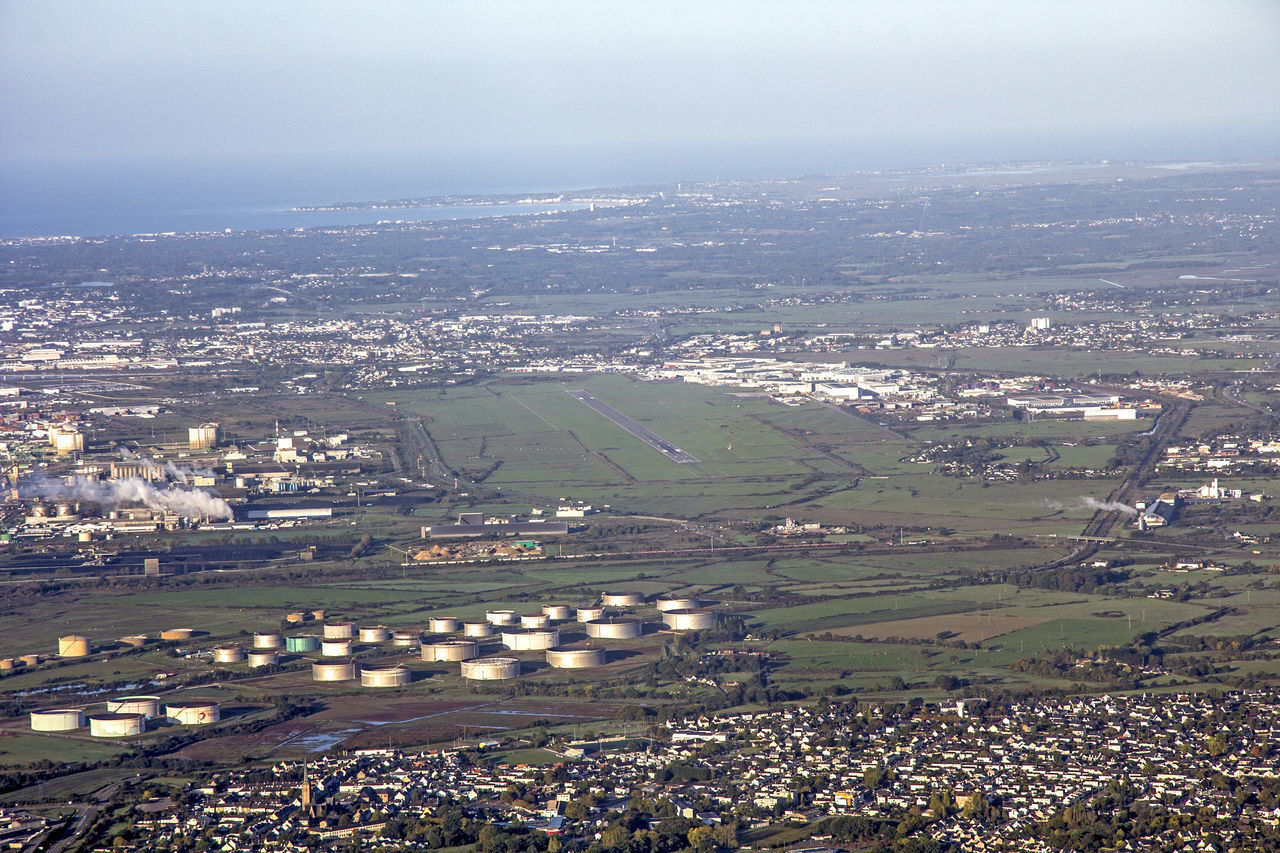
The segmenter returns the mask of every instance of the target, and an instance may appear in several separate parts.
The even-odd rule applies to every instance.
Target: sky
[[[1197,157],[1216,140],[1249,140],[1251,153],[1280,154],[1280,3],[1275,0],[827,0],[628,2],[621,0],[343,0],[209,0],[0,0],[0,157],[8,166],[119,158],[377,157],[420,152],[480,152],[510,149],[595,152],[653,146],[671,150],[757,145],[811,151],[850,145],[917,145],[946,158],[952,140],[966,140],[970,159],[988,141],[995,159],[1019,153],[1027,159],[1072,151],[1061,140],[1080,140],[1081,156],[1126,156],[1124,140],[1198,139]]]

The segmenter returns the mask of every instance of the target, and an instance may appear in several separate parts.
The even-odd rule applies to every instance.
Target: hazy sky
[[[951,135],[1039,135],[1144,132],[1173,126],[1280,128],[1280,3],[1276,0],[992,0],[803,2],[562,0],[505,2],[209,0],[0,0],[0,156],[7,160],[134,155],[216,156],[385,152],[478,147],[698,143],[875,138],[946,138]]]

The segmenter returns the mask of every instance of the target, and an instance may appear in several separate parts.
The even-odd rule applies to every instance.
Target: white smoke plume
[[[185,517],[215,520],[227,520],[233,517],[232,509],[223,499],[207,491],[171,484],[162,488],[138,478],[98,481],[77,477],[70,483],[45,477],[35,477],[22,480],[19,487],[22,494],[39,496],[55,500],[62,499],[82,500],[110,507],[133,504],[140,504],[154,510],[169,510]]]
[[[213,475],[213,470],[207,467],[191,468],[181,468],[171,461],[161,462],[145,455],[136,453],[123,445],[117,445],[117,450],[123,460],[137,463],[145,467],[150,475],[150,479],[154,480],[174,482],[185,485],[189,483],[189,478],[196,475]]]
[[[1075,506],[1094,510],[1113,511],[1118,511],[1128,515],[1136,515],[1138,511],[1134,508],[1120,502],[1110,501],[1101,501],[1089,496],[1083,496],[1077,499]],[[1067,505],[1060,502],[1048,499],[1044,499],[1041,503],[1048,508],[1055,510],[1070,509],[1072,505]]]

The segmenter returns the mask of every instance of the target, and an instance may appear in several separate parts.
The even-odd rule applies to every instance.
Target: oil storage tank
[[[455,617],[447,616],[445,617],[431,617],[429,620],[429,630],[433,633],[437,633],[444,634],[457,632],[460,628],[460,621]]]
[[[141,714],[147,717],[160,717],[160,698],[155,696],[125,696],[107,700],[106,707],[108,713],[129,714]]]
[[[419,644],[421,640],[421,632],[409,630],[397,630],[392,633],[391,640],[393,646],[407,648],[411,648]]]
[[[321,641],[321,654],[325,657],[349,657],[352,650],[352,641],[349,639],[327,639]]]
[[[542,605],[542,611],[550,620],[557,621],[565,621],[573,618],[573,610],[569,605],[556,603]]]
[[[645,598],[642,592],[603,592],[601,598],[601,603],[607,607],[634,607],[643,606]]]
[[[665,611],[662,615],[663,621],[671,630],[678,631],[705,630],[715,628],[717,623],[717,615],[715,611],[703,608],[685,608]]]
[[[632,639],[641,637],[643,633],[643,624],[642,620],[626,617],[608,617],[590,621],[585,624],[586,634],[591,637],[613,639]]]
[[[366,665],[361,668],[360,676],[362,686],[382,688],[403,686],[409,684],[412,678],[412,672],[408,667],[400,664],[392,665]]]
[[[520,626],[524,628],[545,628],[549,627],[551,619],[546,613],[538,613],[536,614],[523,614],[519,617],[520,621]]]
[[[248,663],[249,667],[254,668],[277,665],[279,661],[278,655],[275,651],[267,650],[256,650],[248,654]]]
[[[559,631],[555,629],[504,628],[501,633],[502,645],[511,650],[544,650],[559,645]]]
[[[464,640],[450,640],[424,644],[421,648],[421,659],[431,662],[446,661],[460,661],[477,657],[479,653],[479,648],[476,642]]]
[[[255,649],[278,649],[284,647],[285,643],[284,636],[278,632],[259,632],[254,634],[254,638],[253,645]]]
[[[91,653],[89,637],[80,635],[69,635],[58,638],[58,656],[70,658],[87,656]]]
[[[205,725],[218,722],[221,714],[220,703],[213,701],[185,701],[165,704],[165,715],[170,721],[184,725]]]
[[[246,657],[246,652],[241,646],[237,645],[226,645],[213,648],[213,659],[215,663],[237,663],[245,661]]]
[[[463,678],[471,680],[503,680],[520,676],[520,662],[517,658],[501,657],[491,657],[489,658],[477,658],[461,661],[461,674]]]
[[[578,622],[585,623],[605,618],[608,614],[604,607],[582,607],[577,609],[576,616]]]
[[[390,629],[385,626],[378,625],[359,628],[359,642],[369,644],[383,643],[390,639],[391,635]]]
[[[312,664],[312,673],[313,681],[322,682],[332,682],[352,680],[360,673],[360,665],[354,661],[346,660],[344,661],[334,661],[316,662]]]
[[[323,626],[323,637],[326,639],[349,639],[355,637],[356,627],[354,622],[346,621],[339,621],[341,622],[327,623]]]
[[[71,731],[83,727],[85,722],[85,716],[83,711],[78,709],[49,709],[30,712],[30,726],[33,731],[52,732]]]
[[[655,604],[657,610],[663,612],[680,609],[696,609],[700,607],[700,602],[697,598],[670,596],[658,597]]]
[[[88,718],[91,737],[124,737],[142,734],[145,730],[146,716],[139,713],[109,713],[92,714]]]
[[[287,637],[285,645],[287,651],[293,653],[302,653],[318,651],[320,648],[320,639],[317,635],[311,634],[304,634]]]
[[[516,613],[512,610],[492,610],[486,612],[485,617],[487,621],[496,626],[507,626],[516,624]]]
[[[194,629],[190,628],[171,628],[161,631],[160,638],[163,641],[176,642],[182,642],[189,641],[194,633]]]
[[[469,621],[464,623],[463,628],[464,637],[486,637],[492,635],[493,631],[493,623],[487,621]]]
[[[565,669],[588,668],[602,666],[607,662],[607,651],[601,646],[586,645],[574,647],[569,646],[547,649],[547,661],[552,667]]]

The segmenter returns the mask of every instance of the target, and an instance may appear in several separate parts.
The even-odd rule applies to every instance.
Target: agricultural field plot
[[[957,614],[892,621],[851,629],[842,629],[835,633],[847,633],[852,630],[869,639],[883,640],[891,638],[918,639],[928,640],[935,639],[960,640],[971,643],[982,643],[1000,636],[1041,624],[1048,619],[1044,616],[1016,616],[986,611],[972,613]]]
[[[796,634],[821,634],[863,625],[908,618],[967,612],[984,606],[977,602],[953,600],[949,601],[933,599],[919,593],[912,593],[837,599],[789,607],[747,611],[750,623],[773,628],[781,628]]]

